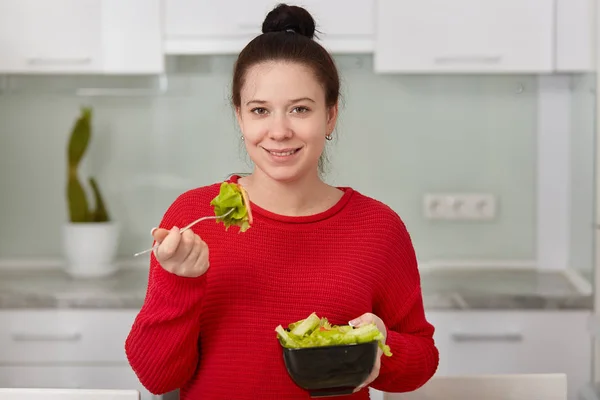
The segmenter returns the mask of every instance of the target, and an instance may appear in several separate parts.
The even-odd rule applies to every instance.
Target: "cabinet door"
[[[340,53],[357,53],[373,51],[375,30],[375,0],[304,0],[296,3],[306,8],[315,19],[317,32],[318,40],[324,47],[333,52]],[[340,16],[343,9],[343,18]]]
[[[94,72],[102,70],[102,37],[101,20],[102,0],[0,0],[0,69],[0,73],[76,72]]]
[[[72,389],[102,389],[135,390],[141,392],[141,400],[159,400],[161,396],[154,396],[144,388],[131,368],[127,365],[89,366],[64,366],[58,365],[46,366],[0,365],[0,387],[5,388],[49,388]]]
[[[591,379],[591,337],[587,330],[590,312],[524,312],[503,312],[499,311],[481,312],[429,312],[427,316],[436,329],[435,338],[440,354],[440,368],[437,375],[451,376],[485,374],[558,373],[566,373],[569,381],[569,399],[575,400],[577,392]]]
[[[103,72],[113,74],[152,74],[164,72],[164,64],[161,4],[161,0],[102,0],[102,25],[104,58],[103,67]]]
[[[237,53],[253,38],[261,33],[264,17],[281,1],[273,0],[257,0],[250,2],[243,0],[233,0],[225,2],[212,2],[205,0],[165,0],[165,51],[170,54],[218,54]],[[303,0],[286,2],[290,5],[304,6],[315,18],[318,30],[324,33],[320,36],[323,44],[333,52],[359,52],[372,51],[374,31],[374,0]],[[343,18],[340,18],[340,10],[344,10]]]
[[[167,39],[174,38],[188,38],[233,39],[243,37],[253,37],[261,33],[261,23],[266,15],[278,2],[274,0],[256,0],[251,2],[244,0],[234,0],[218,2],[203,0],[165,0],[165,32]]]
[[[123,363],[127,363],[124,347],[125,341],[136,315],[133,310],[99,310],[95,311],[85,310],[31,310],[25,311],[4,310],[0,312],[0,364],[26,364]]]
[[[543,0],[378,0],[375,51],[375,68],[377,72],[452,73],[519,73],[548,72],[553,69],[553,42],[554,1]]]
[[[595,0],[557,0],[556,23],[556,71],[563,72],[589,72],[594,70],[595,64],[594,58],[595,32],[594,26],[595,20]]]

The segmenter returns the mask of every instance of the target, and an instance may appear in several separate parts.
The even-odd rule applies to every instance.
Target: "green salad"
[[[313,313],[305,319],[289,324],[288,328],[284,329],[281,325],[277,326],[275,330],[280,343],[287,348],[304,348],[326,346],[355,344],[371,342],[377,340],[382,351],[387,357],[392,356],[389,345],[384,344],[384,337],[375,324],[368,324],[355,328],[349,325],[338,326],[330,324],[326,318],[319,318],[316,313]]]
[[[222,222],[225,226],[226,230],[231,226],[239,226],[240,232],[244,232],[249,229],[253,221],[251,212],[249,199],[247,194],[243,187],[235,183],[222,182],[219,194],[211,200],[210,204],[214,207],[214,212],[216,216],[228,214],[225,217],[217,219],[217,223]],[[227,214],[230,210],[231,212]]]

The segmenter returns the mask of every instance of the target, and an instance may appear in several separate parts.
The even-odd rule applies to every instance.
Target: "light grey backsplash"
[[[570,263],[572,267],[580,270],[589,271],[594,268],[595,246],[595,227],[596,183],[595,162],[597,145],[595,136],[596,82],[594,74],[574,76],[572,81],[571,134],[571,208]]]
[[[350,185],[391,205],[405,221],[413,237],[419,259],[533,259],[535,254],[535,178],[537,110],[537,78],[530,76],[380,76],[372,72],[372,59],[367,56],[337,56],[343,80],[343,102],[337,133],[339,138],[331,144],[329,182],[339,185]],[[120,254],[129,255],[150,245],[149,231],[178,194],[190,188],[222,180],[228,173],[250,170],[251,166],[243,151],[229,102],[232,56],[170,58],[167,94],[150,96],[88,97],[76,96],[77,89],[93,87],[150,87],[156,83],[154,78],[126,77],[55,77],[41,76],[11,77],[0,100],[0,258],[61,256],[61,224],[66,220],[65,185],[65,151],[68,134],[82,104],[94,106],[94,129],[90,152],[86,158],[84,172],[97,176],[112,215],[123,227]],[[580,265],[591,262],[590,232],[585,226],[593,203],[585,197],[592,191],[590,156],[592,160],[593,99],[588,78],[573,87],[582,92],[576,103],[573,153],[574,171],[583,186],[574,194],[573,243],[581,255],[573,259]],[[422,200],[425,192],[487,192],[496,195],[500,206],[497,220],[477,223],[430,221],[423,217]]]

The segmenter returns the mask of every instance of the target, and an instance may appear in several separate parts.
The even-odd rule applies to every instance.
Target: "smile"
[[[274,156],[279,157],[285,157],[290,156],[298,152],[301,148],[296,148],[298,149],[286,149],[281,151],[277,150],[271,150],[265,149],[268,153]]]

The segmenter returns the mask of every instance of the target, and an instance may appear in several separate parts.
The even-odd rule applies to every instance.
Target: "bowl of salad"
[[[364,325],[357,328],[347,325],[331,325],[326,318],[319,318],[315,312],[305,319],[289,324],[286,329],[280,324],[275,330],[282,349],[284,362],[288,373],[293,381],[302,388],[308,391],[311,397],[316,398],[350,394],[367,379],[375,364],[379,347],[386,356],[391,356],[389,347],[383,343],[384,337],[375,324]]]

